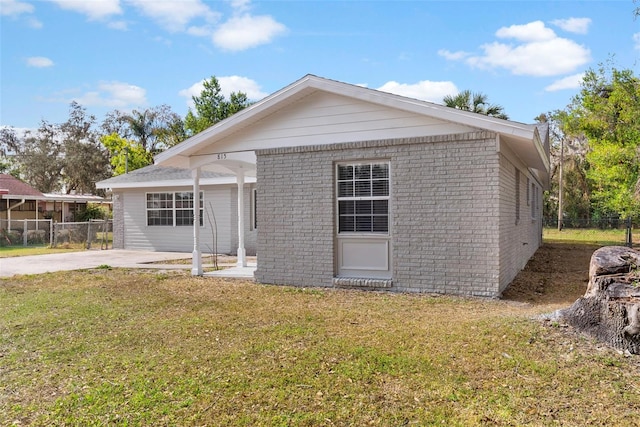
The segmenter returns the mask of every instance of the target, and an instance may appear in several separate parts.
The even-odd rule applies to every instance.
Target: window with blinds
[[[338,233],[344,233],[354,232],[361,233],[388,233],[389,229],[389,163],[368,163],[366,164],[343,164],[337,165],[337,194],[338,216]]]

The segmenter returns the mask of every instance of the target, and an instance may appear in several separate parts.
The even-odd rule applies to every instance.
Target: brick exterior
[[[392,253],[392,287],[388,290],[497,297],[521,268],[539,244],[532,240],[526,245],[518,242],[521,234],[535,235],[539,227],[531,218],[526,202],[521,204],[521,227],[507,227],[509,217],[515,223],[513,211],[514,183],[510,184],[509,167],[515,177],[515,169],[498,151],[498,136],[490,132],[476,132],[465,134],[261,150],[257,151],[258,227],[258,266],[255,276],[259,282],[303,286],[334,286],[335,266],[335,162],[389,160],[391,169],[390,226]],[[526,193],[526,168],[523,168],[521,196]]]
[[[500,233],[500,248],[499,289],[500,293],[507,287],[537,249],[542,242],[542,192],[540,184],[532,180],[532,176],[525,174],[526,168],[507,152],[500,154],[500,223],[499,227]],[[535,184],[538,203],[535,207],[535,215],[532,215],[532,209],[533,197],[531,191],[531,183]],[[516,193],[519,195],[520,213],[518,221],[516,221]],[[516,192],[516,169],[520,172],[519,191]]]
[[[114,249],[124,249],[124,199],[125,195],[120,192],[116,193],[113,193],[112,197],[113,203],[113,241],[112,245]]]

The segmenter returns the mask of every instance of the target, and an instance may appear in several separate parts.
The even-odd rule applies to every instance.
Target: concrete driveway
[[[138,268],[185,269],[191,269],[191,264],[162,264],[162,261],[190,258],[192,253],[165,252],[137,251],[113,249],[115,250],[96,250],[18,257],[0,258],[0,277],[9,277],[20,274],[38,274],[50,272],[75,270],[93,268],[103,265],[108,265],[112,267]],[[161,264],[147,264],[152,262]]]

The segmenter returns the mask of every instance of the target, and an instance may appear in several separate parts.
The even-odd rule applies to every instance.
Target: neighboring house
[[[0,173],[0,220],[10,220],[6,227],[12,229],[12,223],[26,219],[31,220],[53,219],[58,222],[67,222],[73,220],[75,212],[85,210],[88,203],[98,204],[110,209],[110,203],[103,198],[95,195],[73,194],[42,193],[20,180],[10,175]]]
[[[352,287],[398,291],[446,293],[498,297],[538,248],[542,239],[542,193],[549,183],[549,146],[547,125],[527,125],[450,108],[443,106],[309,75],[155,157],[156,165],[191,170],[190,194],[201,192],[207,172],[234,173],[237,192],[228,191],[229,204],[237,205],[238,265],[245,265],[246,180],[256,177],[257,265],[255,277],[258,282],[304,286]],[[125,227],[129,216],[143,215],[149,204],[142,195],[150,190],[139,189],[133,203],[122,205]],[[201,275],[202,227],[194,226],[192,235],[194,260],[191,274]],[[140,225],[136,233],[155,233],[158,227]],[[175,234],[166,233],[167,248]],[[152,193],[169,193],[170,187]]]
[[[194,246],[193,227],[193,208],[194,204],[193,181],[190,170],[161,167],[152,165],[96,183],[97,187],[111,190],[114,209],[113,247],[123,249],[191,252]],[[236,179],[234,175],[209,172],[203,172],[200,181],[200,195],[201,205],[200,220],[201,228],[200,251],[207,253],[235,253],[238,244],[237,223],[237,196]],[[245,235],[248,254],[255,255],[255,223],[251,221],[252,215],[250,207],[255,206],[252,196],[255,188],[255,178],[246,184],[245,199],[246,230]]]

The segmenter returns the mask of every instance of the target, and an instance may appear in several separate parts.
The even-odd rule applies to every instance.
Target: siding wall
[[[352,98],[320,92],[316,92],[274,113],[257,123],[226,137],[215,145],[215,152],[253,150],[266,144],[281,147],[296,147],[380,139],[382,134],[386,138],[404,138],[469,132],[475,130],[470,127],[358,100]],[[212,147],[204,147],[202,153],[210,153]]]
[[[189,226],[147,226],[146,213],[146,192],[161,192],[192,191],[192,187],[165,187],[142,190],[129,190],[118,192],[122,205],[114,202],[114,248],[143,250],[189,252],[193,251],[193,229]],[[211,253],[213,249],[213,216],[217,225],[217,253],[235,254],[237,250],[237,201],[236,197],[237,191],[233,185],[219,185],[217,186],[202,186],[200,190],[204,192],[204,207],[203,226],[200,230],[200,248],[203,253]],[[249,230],[249,202],[245,201],[246,220],[245,243],[246,250],[249,255],[255,254],[255,239],[256,232]],[[245,185],[245,193],[250,193],[251,185]],[[118,235],[122,236],[120,246]]]
[[[332,286],[335,269],[334,257],[335,223],[335,163],[343,161],[390,160],[391,170],[391,204],[390,221],[392,244],[393,290],[402,291],[448,293],[494,297],[499,294],[499,160],[496,135],[487,131],[467,134],[361,142],[333,145],[274,149],[257,151],[257,181],[259,202],[258,267],[255,276],[259,282],[305,286]]]

